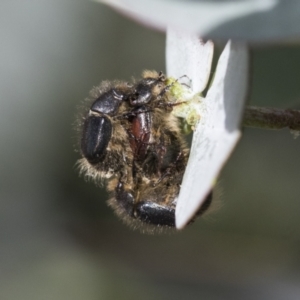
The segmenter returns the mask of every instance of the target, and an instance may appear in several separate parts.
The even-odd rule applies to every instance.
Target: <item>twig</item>
[[[243,126],[248,127],[253,127],[265,129],[277,129],[288,128],[296,131],[300,131],[300,111],[298,110],[285,109],[271,108],[250,106],[246,107],[243,122]]]

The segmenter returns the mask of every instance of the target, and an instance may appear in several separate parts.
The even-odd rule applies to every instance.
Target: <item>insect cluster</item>
[[[172,108],[176,105],[169,91],[171,84],[167,84],[167,79],[161,72],[145,71],[141,80],[137,81],[132,84],[118,81],[111,82],[105,81],[91,91],[91,97],[87,99],[88,109],[82,117],[80,127],[81,139],[80,143],[82,157],[79,162],[81,170],[84,174],[98,181],[105,179],[107,183],[107,188],[111,193],[113,197],[107,202],[123,220],[134,227],[145,225],[152,227],[174,227],[176,202],[188,157],[189,152],[181,132],[177,117],[172,115]],[[196,215],[202,214],[211,203],[212,194],[210,194]]]

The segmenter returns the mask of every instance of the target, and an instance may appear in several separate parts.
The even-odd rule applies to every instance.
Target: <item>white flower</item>
[[[230,155],[241,135],[240,124],[246,97],[248,78],[248,53],[245,45],[229,41],[219,59],[214,79],[206,97],[199,102],[200,118],[195,129],[189,160],[184,176],[176,208],[176,225],[178,229],[182,229],[195,214],[213,187],[224,164]],[[195,95],[199,95],[205,88],[210,74],[213,51],[213,44],[209,40],[205,45],[197,36],[168,29],[167,36],[167,75],[177,78],[186,74],[191,80],[191,87]]]
[[[201,34],[206,34],[215,29],[221,24],[231,21],[242,16],[248,16],[254,13],[268,12],[275,7],[278,1],[274,0],[249,0],[241,2],[226,1],[226,3],[192,2],[145,0],[119,0],[109,1],[102,1],[116,8],[120,11],[147,25],[163,29],[171,27],[167,32],[167,47],[166,56],[168,77],[178,79],[185,74],[190,80],[190,88],[181,87],[179,100],[191,101],[187,106],[175,107],[174,112],[177,116],[183,117],[195,127],[190,155],[177,201],[176,212],[176,227],[181,230],[193,217],[214,186],[221,169],[229,157],[241,135],[240,124],[245,103],[248,79],[248,52],[245,44],[229,41],[220,57],[213,82],[205,98],[201,98],[201,92],[205,89],[211,70],[211,65],[213,54],[213,42],[204,43],[197,37]],[[176,94],[176,84],[170,92]]]
[[[148,0],[97,0],[95,1],[106,3],[124,14],[147,26],[165,31],[170,26],[173,28],[195,33],[199,36],[225,40],[232,39],[237,39],[249,42],[260,43],[266,43],[282,41],[289,42],[293,39],[299,39],[300,35],[300,19],[299,15],[300,7],[300,1],[296,0],[242,0],[214,1],[202,0],[194,1],[178,0],[174,1]]]

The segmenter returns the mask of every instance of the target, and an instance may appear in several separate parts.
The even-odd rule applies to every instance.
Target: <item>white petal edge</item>
[[[249,60],[247,47],[243,44],[228,42],[218,62],[216,73],[213,83],[205,99],[205,108],[206,110],[196,128],[193,138],[191,151],[187,167],[184,176],[176,208],[176,225],[177,229],[182,229],[194,216],[215,184],[218,176],[223,166],[229,157],[241,135],[240,126],[247,91],[249,71]]]
[[[168,77],[180,78],[181,76],[186,75],[192,79],[191,86],[194,93],[200,93],[205,89],[210,75],[214,49],[212,41],[204,43],[197,35],[168,28],[167,32],[166,49],[166,68]]]
[[[172,1],[150,0],[93,0],[104,3],[142,24],[156,29],[163,30],[170,26],[177,29],[195,33],[203,37],[208,36],[212,38],[223,39],[233,38],[246,40],[254,42],[258,42],[275,41],[281,39],[288,41],[292,38],[298,38],[300,33],[299,26],[300,22],[297,12],[300,7],[299,1],[267,0],[254,0],[214,2],[202,1]]]

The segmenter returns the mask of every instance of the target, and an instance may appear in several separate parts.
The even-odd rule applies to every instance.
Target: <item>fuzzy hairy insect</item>
[[[99,87],[92,89],[90,97],[87,101],[89,109],[83,116],[80,128],[81,136],[80,146],[82,158],[79,162],[82,172],[98,181],[102,179],[107,179],[107,188],[111,193],[113,197],[107,202],[125,222],[134,227],[151,228],[175,226],[175,214],[176,202],[188,157],[189,151],[181,132],[178,120],[172,113],[172,106],[177,105],[169,92],[170,86],[163,74],[153,71],[145,71],[141,79],[130,84],[123,82],[103,82]],[[210,194],[196,215],[201,214],[207,209],[211,202],[212,195]]]

